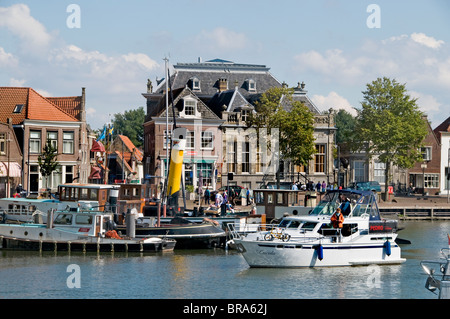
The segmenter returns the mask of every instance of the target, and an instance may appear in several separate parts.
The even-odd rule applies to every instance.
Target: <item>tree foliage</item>
[[[53,147],[50,140],[47,140],[47,142],[43,149],[43,151],[38,157],[38,162],[40,169],[40,171],[43,177],[47,177],[51,175],[53,171],[55,171],[59,165],[59,164],[56,160],[58,155],[57,152],[57,148]],[[47,180],[47,185],[48,183],[48,178]]]
[[[407,93],[406,86],[388,78],[384,77],[376,80],[366,86],[366,91],[362,92],[364,98],[362,102],[362,109],[358,111],[355,133],[359,140],[354,141],[357,149],[365,149],[370,158],[376,154],[380,161],[386,164],[385,177],[385,191],[387,191],[391,164],[404,168],[409,168],[413,167],[415,163],[422,160],[420,151],[423,141],[427,134],[427,124],[424,119],[424,115],[419,109],[415,99],[411,98]]]
[[[314,131],[314,117],[311,111],[302,103],[292,99],[293,89],[283,88],[272,88],[263,93],[259,101],[255,103],[256,114],[251,115],[247,125],[257,128],[267,128],[269,134],[274,129],[279,129],[279,149],[283,158],[291,160],[296,165],[307,165],[312,156],[315,152],[315,146],[313,133]]]
[[[137,147],[141,147],[144,142],[144,130],[143,126],[145,119],[145,112],[143,107],[139,107],[138,109],[125,111],[123,114],[121,113],[114,114],[113,124],[115,133],[127,136],[133,143]]]
[[[354,138],[354,132],[356,124],[356,120],[354,116],[353,116],[348,112],[342,109],[340,109],[335,116],[335,125],[337,129],[336,134],[336,144],[347,144],[351,143]]]

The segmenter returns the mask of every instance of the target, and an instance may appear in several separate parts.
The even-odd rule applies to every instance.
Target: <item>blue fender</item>
[[[391,255],[391,244],[388,239],[384,244],[384,247],[386,255],[389,256]]]
[[[316,248],[318,259],[321,260],[323,259],[323,248],[322,244],[319,244]]]

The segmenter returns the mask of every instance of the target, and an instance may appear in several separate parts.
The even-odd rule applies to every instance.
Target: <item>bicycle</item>
[[[275,239],[279,239],[285,242],[289,241],[291,237],[290,235],[285,233],[282,229],[276,228],[275,228],[271,230],[271,231],[264,235],[264,239],[267,241],[271,241]]]

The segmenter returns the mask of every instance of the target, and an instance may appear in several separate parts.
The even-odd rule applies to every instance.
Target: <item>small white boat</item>
[[[442,248],[440,252],[441,254],[441,258],[437,260],[425,260],[420,263],[424,271],[428,276],[427,280],[425,284],[425,288],[432,292],[436,294],[435,291],[439,289],[438,299],[450,299],[450,248]],[[440,279],[437,279],[435,273],[435,268],[439,269],[442,275]],[[450,237],[449,239],[449,246],[450,244]]]
[[[0,224],[0,249],[27,250],[38,250],[97,251],[137,251],[141,252],[173,250],[175,246],[176,241],[171,239],[151,237],[145,238],[134,238],[133,227],[130,227],[130,233],[125,236],[121,236],[113,230],[113,214],[99,211],[77,211],[70,210],[54,212],[52,210],[48,215],[48,219],[46,224],[36,224],[32,223],[18,224]],[[129,224],[134,226],[134,220]]]
[[[381,219],[374,194],[369,191],[343,190],[329,191],[308,216],[291,216],[283,218],[278,226],[271,228],[267,225],[261,225],[259,231],[244,236],[234,233],[233,242],[250,267],[307,267],[348,266],[378,264],[399,264],[405,261],[401,256],[401,249],[395,241],[396,237],[397,221],[385,221]],[[333,228],[330,219],[339,206],[342,210],[345,218],[342,229]]]

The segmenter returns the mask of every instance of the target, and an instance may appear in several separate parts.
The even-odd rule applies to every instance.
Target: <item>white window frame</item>
[[[74,141],[75,135],[74,131],[64,131],[63,134],[63,148],[62,153],[65,154],[74,154],[75,151],[74,146],[75,145]]]
[[[431,161],[432,157],[432,147],[430,146],[425,146],[420,148],[421,151],[423,160],[426,161]]]
[[[30,130],[29,135],[29,152],[33,154],[37,154],[41,153],[41,136],[42,132],[37,130]]]
[[[47,141],[50,141],[53,148],[56,148],[54,149],[58,150],[58,132],[56,131],[47,131]],[[56,136],[51,136],[54,134]]]
[[[201,149],[207,149],[212,150],[214,145],[213,146],[214,140],[214,136],[213,132],[209,131],[202,131],[201,134]],[[210,136],[207,136],[208,135]]]
[[[189,131],[187,132],[186,141],[186,149],[195,149],[195,131]]]

